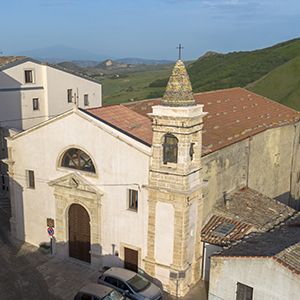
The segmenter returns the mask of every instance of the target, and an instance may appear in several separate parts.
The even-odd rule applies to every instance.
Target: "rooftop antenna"
[[[182,53],[182,49],[184,49],[184,46],[183,48],[181,44],[179,44],[179,45],[176,49],[180,50],[179,51],[179,58],[177,59],[181,60]]]

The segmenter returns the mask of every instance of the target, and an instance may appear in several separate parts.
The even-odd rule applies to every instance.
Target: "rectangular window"
[[[34,110],[39,110],[39,98],[34,98],[32,99],[33,105],[33,110],[36,111]]]
[[[239,282],[237,283],[236,300],[252,300],[253,298],[253,288],[243,284]]]
[[[25,70],[25,83],[33,83],[34,81],[33,74],[33,70]]]
[[[129,190],[128,199],[128,209],[136,211],[138,210],[138,192],[137,190],[129,189],[128,192]]]
[[[29,188],[35,189],[35,184],[34,171],[30,170],[26,170],[27,186]]]
[[[88,94],[84,94],[84,106],[88,106],[89,105],[89,101]]]
[[[68,103],[72,103],[72,89],[67,89],[67,99]]]

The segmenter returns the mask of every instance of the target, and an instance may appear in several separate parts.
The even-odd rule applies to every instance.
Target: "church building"
[[[166,291],[183,296],[201,279],[207,279],[209,257],[214,251],[255,231],[264,232],[286,220],[295,214],[300,202],[300,114],[294,110],[241,88],[193,94],[191,84],[183,62],[178,59],[171,75],[163,98],[125,104],[86,109],[75,107],[71,110],[8,138],[8,160],[12,211],[11,226],[12,232],[17,238],[38,246],[49,241],[47,226],[53,227],[56,241],[56,254],[81,260],[98,269],[110,266],[122,266],[137,271],[144,272],[160,281]]]

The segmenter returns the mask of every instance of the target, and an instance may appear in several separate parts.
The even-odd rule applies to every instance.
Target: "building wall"
[[[68,103],[67,98],[67,89],[72,89],[72,93],[75,101],[75,97],[79,107],[84,108],[89,108],[102,106],[102,97],[101,84],[93,82],[60,70],[47,66],[42,66],[45,70],[47,80],[48,106],[49,104],[48,111],[49,115],[56,115],[62,112],[72,108],[73,103]],[[89,102],[89,106],[84,106],[84,94],[88,94]]]
[[[296,124],[288,125],[276,128],[269,129],[256,135],[207,155],[202,158],[203,166],[203,191],[204,203],[203,210],[204,216],[203,220],[206,221],[212,208],[217,201],[223,201],[224,192],[228,193],[242,187],[247,186],[269,197],[277,199],[295,208],[300,209],[300,122]]]
[[[270,258],[242,258],[212,257],[211,264],[209,290],[209,300],[231,300],[236,299],[236,293],[237,281],[253,288],[253,300],[280,300],[284,299],[295,300],[299,299],[300,291],[300,287],[299,283],[300,277]]]
[[[28,62],[10,68],[0,72],[0,100],[1,106],[0,115],[1,127],[7,127],[20,129],[27,128],[45,120],[45,106],[46,108],[44,93],[44,80],[43,73],[39,64]],[[24,71],[27,70],[33,70],[34,78],[34,83],[25,83],[25,78]],[[40,109],[36,111],[33,111],[32,98],[39,98],[40,105]]]
[[[246,186],[247,182],[248,154],[248,149],[249,141],[245,140],[229,146],[213,153],[205,156],[202,158],[203,166],[203,191],[204,203],[203,207],[204,221],[205,222],[216,201],[223,201],[224,192],[229,193],[237,188]]]
[[[297,123],[299,124],[295,124],[294,128],[295,132],[294,139],[294,149],[292,161],[292,165],[291,184],[291,205],[297,209],[300,210],[300,122]]]
[[[294,144],[295,130],[293,125],[289,125],[268,130],[252,137],[250,143],[249,169],[248,182],[248,186],[272,198],[276,198],[279,200],[288,204],[289,198],[290,197],[291,183],[292,161],[295,154],[293,148]]]
[[[137,144],[137,149],[120,139],[121,133],[115,131],[114,136],[96,126],[93,122],[100,122],[85,119],[74,113],[49,124],[36,129],[14,140],[10,140],[8,147],[12,148],[11,159],[15,161],[10,170],[12,179],[11,183],[13,187],[12,203],[17,229],[16,235],[19,239],[23,239],[32,244],[36,245],[49,240],[46,229],[46,218],[56,219],[54,188],[49,186],[49,182],[64,176],[75,171],[59,167],[59,156],[67,149],[71,147],[79,147],[91,156],[95,164],[97,175],[80,172],[84,179],[101,194],[101,221],[99,225],[101,233],[101,244],[102,254],[112,254],[114,243],[115,249],[120,253],[121,243],[143,249],[141,255],[145,256],[147,233],[147,192],[143,187],[148,181],[148,171],[149,157],[146,152],[145,147],[125,136],[125,140],[130,139],[132,144]],[[128,188],[139,189],[139,203],[138,212],[134,212],[127,209],[127,194]],[[35,170],[36,189],[27,188],[25,170]]]
[[[4,70],[0,72],[0,103],[1,107],[0,114],[0,127],[5,127],[21,129],[26,129],[31,127],[46,120],[50,117],[64,112],[68,110],[72,109],[73,103],[68,103],[67,98],[67,89],[72,89],[74,94],[78,91],[78,103],[79,107],[86,108],[94,107],[102,105],[101,85],[92,81],[83,78],[57,69],[49,66],[29,61],[23,63]],[[33,70],[34,83],[25,83],[25,70]],[[39,98],[40,109],[34,111],[32,101],[33,98]],[[89,94],[89,107],[84,106],[83,94]]]

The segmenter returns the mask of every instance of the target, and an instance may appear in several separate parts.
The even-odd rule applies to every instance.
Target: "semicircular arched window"
[[[61,166],[64,167],[68,168],[75,169],[92,173],[95,173],[95,167],[93,163],[91,158],[83,151],[79,149],[75,148],[69,148],[64,154],[61,161]]]

